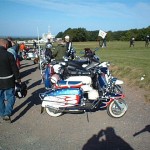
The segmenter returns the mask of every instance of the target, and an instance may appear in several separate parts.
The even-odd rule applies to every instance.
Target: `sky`
[[[88,31],[102,30],[106,32],[109,31],[122,31],[132,29],[138,29],[145,28],[150,26],[150,0],[0,0],[0,36],[40,36],[44,33],[51,32],[51,34],[56,35],[60,32],[63,32],[69,28],[84,28]]]

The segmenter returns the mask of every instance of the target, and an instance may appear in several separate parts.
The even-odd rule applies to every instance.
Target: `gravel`
[[[123,86],[126,97],[126,101],[128,105],[128,110],[126,114],[121,118],[117,119],[109,117],[105,110],[92,113],[89,113],[89,121],[88,123],[86,114],[65,114],[59,117],[50,117],[45,111],[42,115],[40,112],[41,108],[41,102],[38,96],[39,93],[44,91],[44,86],[41,82],[40,70],[38,68],[38,64],[34,65],[31,60],[22,60],[22,67],[20,71],[22,76],[22,81],[26,81],[28,85],[28,93],[26,97],[21,99],[17,99],[14,107],[14,111],[12,117],[12,122],[11,124],[4,122],[0,122],[0,150],[101,150],[128,150],[132,149],[137,150],[150,150],[150,116],[149,118],[150,110],[150,104],[145,101],[144,96],[147,92],[142,89],[135,87],[130,87],[125,83]]]

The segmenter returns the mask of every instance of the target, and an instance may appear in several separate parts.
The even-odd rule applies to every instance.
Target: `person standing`
[[[0,71],[1,69],[0,74],[0,118],[1,118],[6,121],[9,121],[11,124],[11,117],[13,109],[13,107],[15,103],[15,82],[17,79],[17,82],[21,82],[19,70],[16,64],[16,62],[13,55],[9,52],[7,51],[8,45],[9,45],[8,40],[2,39],[0,39]]]
[[[134,47],[135,38],[133,36],[130,40],[130,47],[133,46]]]
[[[17,48],[14,42],[12,42],[12,46],[7,49],[8,52],[12,53],[16,61],[17,57],[17,52],[16,48]]]
[[[104,39],[101,41],[103,41],[102,48],[105,48],[106,46],[106,38],[102,38]]]
[[[19,47],[20,54],[20,58],[21,56],[24,60],[26,58],[25,53],[26,53],[25,48],[26,50],[25,44],[22,42]]]
[[[145,47],[148,47],[149,45],[149,39],[150,41],[149,36],[148,34],[145,39]]]
[[[33,41],[33,48],[36,49],[37,48],[37,44],[36,41]]]
[[[13,43],[12,42],[12,38],[11,37],[7,37],[8,44],[8,48],[12,47]]]
[[[62,44],[59,44],[55,47],[53,48],[52,53],[52,57],[57,61],[63,61],[64,60],[63,57],[66,56],[66,48],[65,43],[60,43]]]
[[[51,51],[52,45],[51,44],[47,44],[45,52],[45,57],[48,62],[51,62],[52,57],[53,59],[52,53],[52,49]]]
[[[50,38],[48,38],[46,44],[45,45],[45,49],[49,43],[50,44],[52,45]]]
[[[74,59],[73,48],[72,47],[72,43],[69,36],[67,36],[69,35],[65,36],[66,48],[66,57],[71,57],[71,59]]]

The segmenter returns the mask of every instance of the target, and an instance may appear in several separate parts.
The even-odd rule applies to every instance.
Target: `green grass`
[[[117,77],[124,81],[124,82],[130,86],[137,86],[144,89],[150,93],[150,46],[150,44],[148,48],[145,47],[145,42],[143,41],[135,41],[135,46],[133,47],[129,47],[129,42],[115,41],[111,42],[107,42],[107,47],[105,48],[100,48],[100,50],[96,51],[96,54],[100,57],[100,61],[103,62],[103,61],[107,61],[111,62],[111,66],[110,68],[112,72],[113,76]],[[85,50],[83,49],[85,48],[89,48],[93,49],[97,47],[99,47],[99,45],[98,41],[96,42],[73,42],[73,46],[76,50],[77,54],[81,56],[80,52]],[[145,97],[146,101],[150,102],[150,94],[146,94]],[[144,80],[140,80],[143,75],[145,75]],[[58,43],[54,43],[55,47]]]
[[[136,41],[134,47],[129,47],[129,42],[114,41],[112,42],[107,42],[107,47],[105,48],[100,48],[96,53],[100,58],[101,61],[107,61],[111,62],[111,66],[112,74],[115,76],[120,78],[129,83],[131,84],[129,85],[135,85],[145,89],[150,90],[150,44],[148,49],[145,46],[145,42],[140,41]],[[99,43],[97,42],[73,42],[73,46],[74,46],[77,52],[77,55],[81,55],[80,52],[81,50],[82,52],[84,48],[88,47],[92,49],[99,47]],[[141,78],[144,74],[145,75],[144,80],[141,80]]]

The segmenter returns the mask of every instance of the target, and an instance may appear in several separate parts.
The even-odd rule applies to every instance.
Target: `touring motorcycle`
[[[106,109],[108,114],[113,117],[116,118],[122,117],[126,112],[128,107],[125,100],[124,101],[125,96],[122,94],[117,94],[112,91],[107,87],[105,83],[105,79],[102,75],[102,73],[99,69],[95,68],[92,72],[94,72],[94,79],[95,79],[94,83],[94,87],[89,83],[84,83],[81,79],[79,75],[78,78],[79,81],[71,81],[61,80],[54,84],[52,88],[47,91],[43,93],[40,93],[39,96],[42,102],[41,111],[42,113],[45,107],[47,113],[51,116],[57,117],[63,114],[64,113],[75,113],[92,112],[100,110],[105,108]],[[85,76],[84,81],[90,81],[91,77],[87,76]]]
[[[47,89],[51,88],[52,84],[52,83],[56,83],[57,81],[61,79],[69,81],[78,81],[79,79],[78,75],[79,76],[91,76],[91,73],[96,66],[98,70],[99,69],[104,77],[103,77],[106,81],[107,87],[108,87],[114,90],[114,92],[118,93],[122,93],[122,92],[121,84],[123,84],[123,81],[117,79],[112,76],[109,70],[110,63],[108,62],[106,62],[100,63],[98,57],[96,57],[95,52],[97,50],[96,48],[94,52],[89,51],[87,52],[88,48],[85,48],[86,52],[85,52],[84,56],[87,56],[83,59],[79,59],[70,61],[66,59],[66,61],[62,62],[57,62],[53,61],[50,63],[47,62],[49,61],[42,61],[41,66],[42,82],[43,80],[46,89]],[[76,76],[77,77],[72,77],[72,76]],[[89,55],[88,53],[89,52]]]

